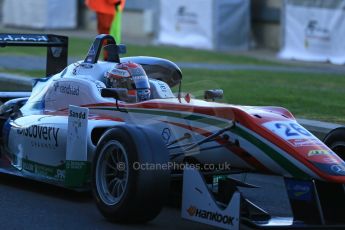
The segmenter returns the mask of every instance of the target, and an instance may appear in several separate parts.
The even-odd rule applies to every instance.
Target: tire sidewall
[[[99,142],[97,146],[92,168],[92,188],[94,196],[96,200],[97,205],[104,216],[108,217],[108,213],[112,213],[119,209],[121,209],[124,215],[126,215],[126,211],[128,204],[133,199],[133,195],[136,190],[136,183],[128,183],[133,181],[137,181],[138,176],[138,172],[134,170],[131,166],[134,162],[138,161],[136,145],[131,144],[131,138],[128,134],[125,129],[115,128],[105,133],[103,137]],[[99,191],[97,189],[96,180],[99,178],[96,178],[96,169],[98,161],[102,159],[101,154],[102,154],[101,149],[102,150],[105,144],[112,140],[116,140],[122,145],[126,152],[128,163],[128,178],[127,185],[121,200],[117,203],[113,205],[108,205],[103,202],[99,195]]]
[[[145,222],[152,219],[157,216],[165,202],[168,195],[170,182],[170,170],[139,170],[133,166],[135,162],[142,163],[148,163],[159,164],[168,163],[168,152],[160,136],[152,129],[145,127],[126,125],[122,125],[110,129],[103,135],[98,144],[96,150],[92,166],[92,190],[98,207],[102,214],[109,220],[115,222],[124,222],[128,223],[137,222]],[[108,205],[103,202],[98,193],[96,183],[96,179],[97,162],[102,159],[101,151],[108,142],[115,140],[121,143],[126,152],[128,163],[128,178],[127,185],[120,201],[113,205]]]
[[[333,130],[326,135],[323,141],[328,147],[334,151],[333,148],[335,147],[334,145],[335,143],[339,143],[345,147],[345,127],[340,127]],[[340,154],[339,157],[341,157],[345,162],[345,155],[340,156]]]

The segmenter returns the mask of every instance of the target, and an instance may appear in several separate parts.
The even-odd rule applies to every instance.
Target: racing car
[[[271,106],[243,106],[214,102],[223,95],[221,90],[206,90],[204,100],[196,99],[181,91],[182,72],[176,64],[166,59],[140,56],[119,58],[126,50],[125,45],[118,45],[111,35],[97,35],[84,60],[67,65],[67,37],[51,35],[0,35],[0,46],[47,46],[47,77],[33,80],[32,92],[9,92],[0,94],[3,104],[0,108],[0,172],[36,180],[79,191],[91,189],[99,210],[108,220],[121,223],[150,221],[159,214],[171,190],[170,185],[181,184],[181,216],[187,219],[228,229],[238,229],[241,223],[260,228],[279,227],[291,228],[344,227],[345,213],[345,164],[344,160],[297,122],[292,114],[284,108]],[[239,188],[257,189],[261,184],[251,184],[231,176],[243,173],[252,173],[279,176],[283,179],[293,214],[290,218],[278,218],[260,207],[242,193]],[[223,165],[227,163],[232,167],[205,167],[211,165]],[[100,60],[101,51],[106,53],[106,60]]]

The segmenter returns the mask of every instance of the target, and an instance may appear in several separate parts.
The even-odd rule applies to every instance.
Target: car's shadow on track
[[[31,192],[43,194],[43,195],[75,202],[88,202],[92,201],[92,196],[91,191],[81,191],[83,192],[71,190],[53,185],[28,179],[10,175],[4,174],[0,174],[0,184],[4,186],[8,186],[14,188]]]
[[[195,229],[208,230],[214,228],[196,223],[189,222],[181,219],[179,210],[175,208],[165,207],[157,218],[152,221],[145,224],[118,224],[107,221],[97,209],[92,197],[91,192],[77,192],[51,185],[9,175],[0,174],[0,229],[26,229],[30,230],[61,229],[119,229],[128,230],[151,229]],[[20,216],[20,221],[17,220]]]

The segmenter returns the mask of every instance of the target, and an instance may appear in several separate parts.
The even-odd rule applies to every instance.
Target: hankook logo
[[[195,206],[191,205],[187,210],[187,211],[190,216],[194,216],[203,219],[205,219],[216,222],[230,225],[234,225],[233,224],[234,217],[233,217],[226,215],[221,214],[217,212],[215,212],[199,209]]]

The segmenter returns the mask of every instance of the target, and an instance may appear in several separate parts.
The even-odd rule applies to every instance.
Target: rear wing
[[[68,50],[68,37],[50,34],[0,34],[0,47],[15,46],[45,47],[47,47],[46,66],[46,76],[50,76],[59,72],[63,70],[67,66]]]

